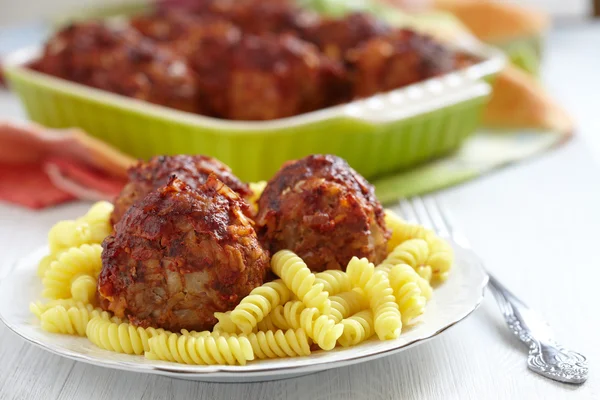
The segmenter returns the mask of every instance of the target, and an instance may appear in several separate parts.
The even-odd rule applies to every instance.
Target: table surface
[[[585,385],[571,386],[550,381],[527,371],[526,349],[509,333],[491,296],[487,296],[479,310],[466,320],[434,340],[387,358],[294,379],[250,384],[218,384],[194,382],[106,369],[68,360],[32,346],[0,325],[0,399],[164,399],[168,398],[223,399],[239,398],[388,399],[600,399],[600,377],[594,368],[600,365],[599,325],[598,312],[591,307],[599,305],[596,285],[600,278],[600,268],[592,250],[597,249],[600,223],[600,188],[598,160],[600,156],[600,118],[598,106],[600,59],[600,25],[583,24],[578,26],[556,28],[549,36],[544,79],[549,89],[575,116],[578,126],[576,137],[565,145],[543,155],[437,194],[442,203],[450,210],[490,270],[533,308],[540,311],[552,326],[561,342],[585,354],[592,365],[591,377]],[[0,240],[5,265],[43,244],[48,230],[56,221],[81,215],[89,204],[75,203],[37,213],[0,203]],[[0,91],[0,117],[24,118],[15,98]]]

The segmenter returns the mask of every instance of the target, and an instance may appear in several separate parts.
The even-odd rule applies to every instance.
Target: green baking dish
[[[367,178],[381,176],[443,155],[456,149],[466,137],[474,131],[491,89],[485,80],[498,72],[505,62],[500,52],[477,43],[471,43],[471,52],[485,60],[460,71],[366,99],[297,116],[271,121],[259,122],[227,121],[179,111],[106,92],[39,73],[24,66],[38,56],[40,49],[23,49],[5,59],[5,70],[10,86],[20,97],[31,119],[41,124],[54,128],[78,127],[135,157],[146,159],[157,154],[201,153],[215,157],[228,164],[240,178],[249,181],[267,179],[275,173],[285,161],[316,153],[329,153],[341,156]]]

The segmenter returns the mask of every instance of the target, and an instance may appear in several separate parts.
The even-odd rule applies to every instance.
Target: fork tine
[[[428,213],[433,224],[434,231],[439,235],[443,237],[450,237],[452,234],[451,228],[445,219],[437,198],[430,197],[425,200],[425,206]]]
[[[416,196],[411,199],[411,201],[417,217],[418,222],[423,226],[429,229],[433,228],[433,225],[426,207],[424,200],[420,196]]]

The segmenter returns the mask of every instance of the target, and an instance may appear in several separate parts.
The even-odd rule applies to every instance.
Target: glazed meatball
[[[384,222],[384,213],[381,205],[374,195],[374,188],[342,159],[329,155],[313,155],[285,165],[268,184],[259,200],[259,211],[256,220],[258,234],[264,246],[273,253],[283,249],[288,249],[297,253],[307,264],[312,271],[322,271],[328,269],[340,269],[344,270],[352,257],[367,257],[371,262],[380,263],[386,256],[386,247],[390,234]]]
[[[428,36],[420,34],[410,30],[402,29],[372,39],[349,51],[348,59],[354,71],[355,84],[354,97],[367,97],[380,92],[384,92],[422,81],[429,78],[443,74],[464,66],[468,65],[469,61],[467,57],[440,44]]]
[[[121,318],[128,318],[133,325],[144,327],[152,326],[174,331],[184,329],[200,331],[210,329],[217,323],[213,313],[231,310],[253,289],[263,283],[269,264],[269,255],[261,246],[251,223],[242,210],[249,206],[233,191],[211,174],[206,182],[194,189],[174,177],[164,186],[153,191],[129,209],[117,226],[116,231],[103,242],[102,269],[98,282],[98,293],[101,306]]]
[[[201,16],[178,10],[165,10],[135,17],[130,21],[131,25],[143,35],[187,58],[199,52],[203,53],[212,45],[221,48],[227,48],[229,43],[237,43],[241,35],[240,29],[231,22],[227,20],[213,15]],[[210,54],[205,54],[206,59],[211,59]]]
[[[238,43],[233,43],[227,48],[215,46],[206,51],[200,50],[191,63],[199,77],[200,86],[210,100],[213,113],[222,118],[238,120],[268,120],[287,117],[318,109],[332,103],[344,95],[348,88],[342,65],[322,56],[314,46],[291,35],[269,36],[244,35]]]
[[[174,174],[193,189],[198,187],[204,183],[209,175],[213,174],[221,181],[243,198],[248,198],[253,194],[248,185],[242,182],[233,174],[228,166],[213,158],[201,155],[177,155],[175,156],[157,156],[146,162],[141,162],[136,166],[131,168],[128,172],[129,181],[120,194],[114,201],[115,208],[111,217],[111,224],[115,225],[132,205],[142,199],[151,191],[165,185]]]
[[[32,68],[38,71],[104,90],[185,111],[198,112],[198,95],[197,82],[194,74],[188,67],[185,59],[175,55],[167,49],[159,47],[151,41],[140,35],[135,29],[125,26],[116,26],[94,22],[85,22],[71,25],[56,34],[46,45],[41,59],[33,63]]]
[[[315,20],[304,24],[301,29],[301,37],[306,40],[317,45],[328,57],[340,60],[344,60],[348,51],[364,42],[387,33],[390,31],[389,26],[370,15],[365,13],[353,13],[343,18],[337,19],[331,19]]]

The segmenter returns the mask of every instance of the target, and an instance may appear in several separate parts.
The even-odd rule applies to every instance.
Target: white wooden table
[[[33,347],[0,325],[0,399],[205,399],[256,398],[367,399],[600,399],[600,327],[598,313],[600,285],[600,185],[598,160],[600,156],[600,46],[600,25],[557,29],[551,34],[545,78],[551,90],[576,116],[580,128],[575,139],[563,147],[534,159],[440,193],[439,198],[453,213],[476,250],[485,260],[489,269],[533,307],[545,315],[562,342],[586,354],[591,363],[591,378],[583,386],[570,386],[549,381],[527,371],[526,350],[506,329],[492,298],[488,296],[479,310],[462,323],[430,342],[384,359],[290,380],[249,384],[209,384],[105,369],[67,360]],[[44,243],[46,232],[56,220],[79,216],[89,205],[78,203],[40,212],[33,212],[0,203],[0,239],[3,264],[20,256]],[[0,115],[17,116],[22,114],[14,98],[0,91]]]

